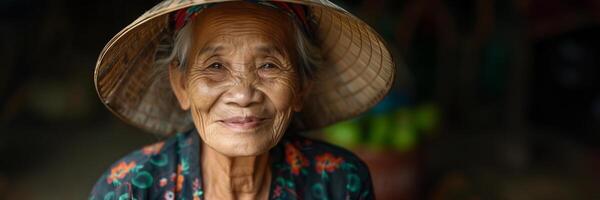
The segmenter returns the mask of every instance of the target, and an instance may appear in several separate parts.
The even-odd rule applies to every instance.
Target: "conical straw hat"
[[[388,49],[379,35],[366,23],[334,4],[326,0],[286,0],[281,2],[296,3],[306,5],[315,23],[314,32],[315,42],[322,50],[323,66],[317,66],[314,83],[301,112],[296,115],[301,122],[300,129],[307,130],[319,128],[336,122],[356,116],[373,106],[384,97],[392,85],[394,73],[394,63]],[[159,43],[166,38],[172,37],[172,29],[169,25],[169,14],[180,9],[202,4],[224,2],[224,0],[165,0],[149,10],[114,36],[103,49],[96,64],[94,79],[97,92],[103,103],[116,115],[126,122],[150,132],[162,135],[166,135],[187,130],[193,127],[189,113],[180,109],[176,101],[165,101],[173,96],[168,81],[157,77],[152,68],[157,56]]]

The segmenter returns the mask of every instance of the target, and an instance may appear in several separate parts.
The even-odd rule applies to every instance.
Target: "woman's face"
[[[170,76],[174,91],[183,109],[190,110],[196,127],[204,143],[226,156],[250,156],[262,154],[278,143],[285,131],[294,111],[299,111],[301,107],[301,95],[298,73],[292,62],[294,54],[292,23],[286,15],[274,9],[250,3],[238,2],[234,3],[222,3],[201,12],[192,23],[193,29],[193,44],[189,53],[186,71],[180,71],[171,65]]]

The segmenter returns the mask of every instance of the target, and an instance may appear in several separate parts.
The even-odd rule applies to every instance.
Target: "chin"
[[[265,153],[270,150],[271,145],[263,144],[258,144],[254,142],[242,141],[238,141],[234,142],[230,141],[226,144],[220,145],[214,145],[217,146],[215,150],[226,156],[231,157],[257,156]]]
[[[246,133],[233,132],[229,130],[222,130],[216,133],[222,133],[217,135],[212,135],[213,137],[216,136],[216,138],[212,138],[212,140],[206,141],[207,145],[211,147],[216,151],[226,156],[231,157],[256,156],[263,154],[269,151],[272,147],[276,145],[277,141],[273,141],[268,138],[273,138],[272,133],[263,131],[250,132]]]

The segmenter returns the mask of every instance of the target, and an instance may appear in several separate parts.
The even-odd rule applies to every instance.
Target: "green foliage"
[[[324,130],[325,139],[334,144],[349,148],[354,148],[360,146],[364,146],[374,150],[382,150],[391,149],[402,152],[411,150],[417,147],[420,138],[428,136],[435,131],[438,125],[440,113],[438,107],[430,102],[412,107],[403,107],[383,112],[372,113],[362,118],[338,123],[329,127]]]

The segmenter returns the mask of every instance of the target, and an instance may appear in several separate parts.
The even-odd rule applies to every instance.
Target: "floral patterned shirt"
[[[178,134],[164,141],[153,144],[131,153],[113,164],[99,179],[93,189],[89,199],[98,200],[134,200],[157,199],[169,200],[174,199],[197,200],[204,199],[202,185],[202,178],[199,160],[200,150],[200,139],[197,132],[193,131]],[[369,172],[367,166],[358,158],[350,152],[323,142],[308,139],[293,134],[286,136],[270,151],[270,159],[272,176],[269,199],[326,199],[330,200],[345,199],[374,199],[373,191]]]

